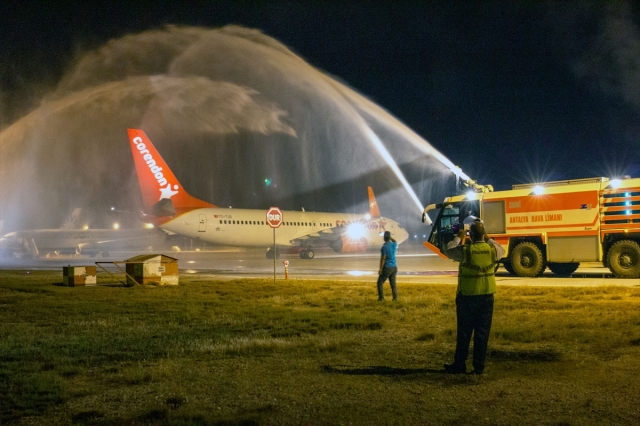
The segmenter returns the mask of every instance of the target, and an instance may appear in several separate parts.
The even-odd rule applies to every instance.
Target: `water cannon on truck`
[[[605,177],[513,185],[512,190],[494,191],[491,185],[480,185],[471,179],[466,182],[469,191],[465,194],[446,197],[442,203],[428,205],[423,212],[423,222],[431,223],[430,212],[437,213],[428,240],[423,244],[442,258],[447,243],[453,239],[458,228],[468,216],[475,216],[483,220],[487,234],[505,247],[506,253],[500,262],[510,274],[525,277],[533,277],[541,275],[547,267],[556,275],[567,276],[575,272],[581,262],[601,262],[610,269],[614,276],[624,278],[640,278],[640,179],[627,177],[620,179],[610,179]]]

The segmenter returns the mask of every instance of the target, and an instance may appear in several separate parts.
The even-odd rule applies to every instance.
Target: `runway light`
[[[544,187],[540,185],[536,185],[533,189],[533,193],[536,195],[540,195],[544,193]]]
[[[89,226],[88,225],[84,225],[82,229],[84,230],[88,230],[89,228]]]
[[[366,228],[365,228],[364,224],[357,222],[358,223],[353,223],[348,226],[346,232],[347,237],[354,240],[359,239],[365,236],[366,232]]]
[[[269,187],[270,185],[271,187],[272,181],[272,180],[268,178],[265,178],[264,180],[265,186]]]
[[[145,226],[145,228],[150,229],[154,228],[154,225],[150,223],[146,223]]]
[[[118,223],[114,223],[113,225],[113,229],[117,230],[118,228],[119,230],[120,225]]]
[[[365,271],[356,270],[352,271],[347,271],[347,274],[353,276],[358,276],[369,275],[373,273],[370,271]]]
[[[114,211],[115,209],[115,207],[111,207],[111,211]]]

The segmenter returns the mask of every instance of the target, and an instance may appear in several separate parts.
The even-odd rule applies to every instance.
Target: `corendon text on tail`
[[[139,152],[143,157],[151,172],[154,176],[158,183],[162,186],[166,185],[167,181],[162,173],[162,167],[157,166],[152,154],[151,155],[140,137],[135,137],[132,141],[136,146]]]
[[[265,215],[266,208],[252,209],[221,208],[191,196],[184,189],[144,132],[138,129],[129,129],[128,133],[146,215],[153,224],[170,232],[212,244],[270,248],[273,244],[273,232],[267,222]],[[339,253],[352,253],[365,251],[371,246],[376,247],[383,243],[382,233],[386,230],[400,243],[408,239],[408,233],[394,220],[382,217],[372,190],[369,186],[368,191],[370,209],[367,214],[330,213],[297,211],[282,211],[281,225],[276,232],[277,251],[293,251],[305,259],[313,258],[317,249],[327,247]],[[274,256],[273,251],[269,249],[266,257]]]

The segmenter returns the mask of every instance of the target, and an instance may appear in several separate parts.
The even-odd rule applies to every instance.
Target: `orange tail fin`
[[[374,218],[381,217],[381,215],[374,193],[372,187],[369,186],[368,189],[369,204],[371,217]]]
[[[145,211],[156,216],[171,216],[198,208],[218,207],[189,195],[184,189],[144,132],[138,129],[127,129],[142,196]],[[158,211],[159,207],[164,213],[159,215]],[[174,209],[166,209],[167,205]],[[170,214],[165,214],[173,210]]]

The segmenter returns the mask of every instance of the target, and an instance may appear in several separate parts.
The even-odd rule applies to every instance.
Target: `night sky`
[[[504,190],[517,183],[603,176],[640,175],[640,4],[629,2],[499,2],[320,2],[181,2],[169,1],[147,2],[32,2],[4,2],[0,7],[0,129],[6,128],[36,107],[80,55],[116,38],[168,25],[214,27],[234,24],[257,29],[283,43],[308,62],[356,90],[391,113],[434,146],[473,179]],[[422,200],[425,205],[439,200]]]

